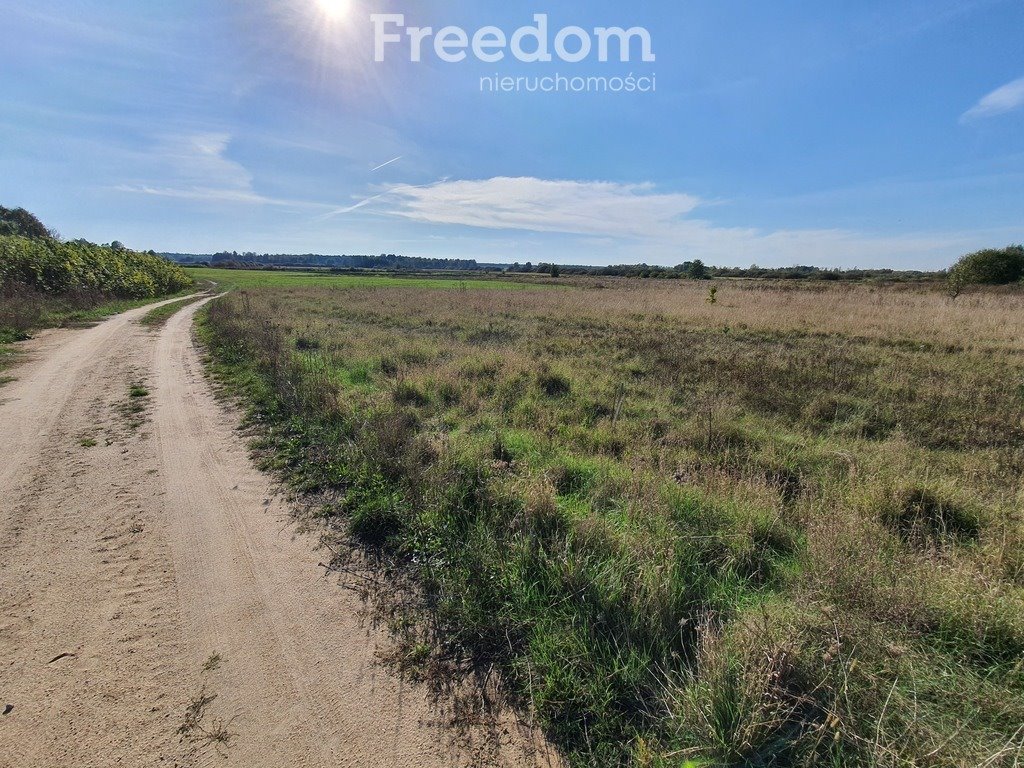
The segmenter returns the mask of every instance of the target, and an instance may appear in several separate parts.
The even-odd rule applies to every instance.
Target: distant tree
[[[10,209],[0,206],[0,235],[17,235],[33,239],[49,239],[51,234],[38,218],[23,208]]]
[[[960,286],[973,284],[988,285],[1006,285],[1024,280],[1024,246],[1014,245],[1001,249],[987,249],[964,256],[950,271],[950,281]]]
[[[558,265],[551,265],[550,274],[552,278],[560,278],[560,269]]]
[[[704,280],[708,278],[707,266],[699,259],[692,261],[689,271],[689,278],[696,280]]]

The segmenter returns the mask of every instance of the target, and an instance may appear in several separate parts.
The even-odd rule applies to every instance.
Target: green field
[[[336,274],[315,271],[235,270],[200,267],[188,267],[187,272],[198,282],[212,282],[222,290],[254,288],[314,288],[393,287],[486,289],[501,290],[524,290],[531,286],[520,282],[494,279],[468,279],[462,276],[440,277],[423,277],[382,275]]]
[[[778,765],[907,766],[1017,765],[1024,721],[1024,533],[1020,496],[1024,469],[1024,298],[1020,291],[949,297],[930,288],[722,283],[712,306],[706,284],[583,281],[564,290],[500,293],[470,284],[456,296],[429,283],[355,278],[296,278],[272,275],[211,305],[201,329],[221,380],[245,399],[261,435],[260,454],[340,536],[362,548],[392,584],[411,577],[422,600],[383,601],[400,640],[401,666],[434,681],[452,669],[501,670],[506,685],[576,766]]]

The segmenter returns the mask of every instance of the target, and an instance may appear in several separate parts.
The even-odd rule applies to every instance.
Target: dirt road
[[[323,576],[312,540],[296,533],[268,478],[254,469],[235,430],[236,416],[213,399],[190,333],[197,303],[178,313],[157,333],[136,323],[146,310],[125,313],[90,329],[47,332],[26,346],[30,359],[13,372],[17,380],[0,388],[0,713],[0,768],[144,766],[363,766],[554,765],[554,760],[515,718],[457,739],[423,689],[404,682],[377,660],[388,639],[361,622],[359,597]]]

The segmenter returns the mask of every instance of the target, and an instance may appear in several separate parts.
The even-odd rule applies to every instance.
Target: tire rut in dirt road
[[[185,765],[189,750],[168,734],[186,698],[179,681],[186,670],[181,665],[173,567],[158,511],[158,487],[154,481],[155,453],[143,430],[127,427],[130,384],[144,377],[149,363],[143,351],[151,342],[133,322],[147,310],[135,310],[87,330],[52,332],[27,346],[32,359],[14,372],[19,379],[0,392],[0,451],[3,467],[0,483],[0,703],[14,707],[0,721],[0,766],[50,766]]]
[[[126,330],[149,310],[181,299],[171,299],[118,315],[87,329],[72,331],[66,330],[44,331],[38,338],[23,345],[29,359],[13,370],[16,379],[0,388],[0,472],[0,489],[7,490],[22,471],[22,466],[29,466],[70,398],[83,391],[88,382],[80,380],[84,372],[95,375],[97,362],[112,359],[112,354],[122,347]]]

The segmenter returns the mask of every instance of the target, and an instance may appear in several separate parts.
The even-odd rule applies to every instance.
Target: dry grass
[[[393,566],[406,568],[428,596],[423,618],[455,650],[488,668],[496,663],[578,764],[674,765],[691,758],[716,764],[805,765],[1012,765],[1019,756],[1024,710],[1024,601],[1022,297],[1019,292],[980,292],[953,300],[929,288],[722,282],[715,306],[706,303],[707,284],[592,280],[553,289],[515,292],[422,289],[272,290],[239,293],[211,307],[205,331],[224,377],[251,400],[273,464],[301,491],[321,493],[324,513]]]
[[[737,330],[763,331],[929,343],[968,349],[996,347],[1017,352],[1024,348],[1024,294],[1017,290],[976,290],[951,300],[939,286],[839,284],[825,283],[817,284],[753,281],[719,281],[718,303],[707,304],[707,284],[693,281],[643,281],[623,279],[582,280],[578,286],[557,285],[538,290],[501,292],[498,296],[482,290],[430,291],[411,302],[405,301],[406,293],[387,290],[355,291],[367,311],[377,304],[398,317],[425,311],[441,322],[449,313],[487,316],[522,313],[593,320],[639,316],[653,323],[662,318],[701,328],[724,326]],[[311,288],[302,290],[308,300],[330,301],[336,290]]]

